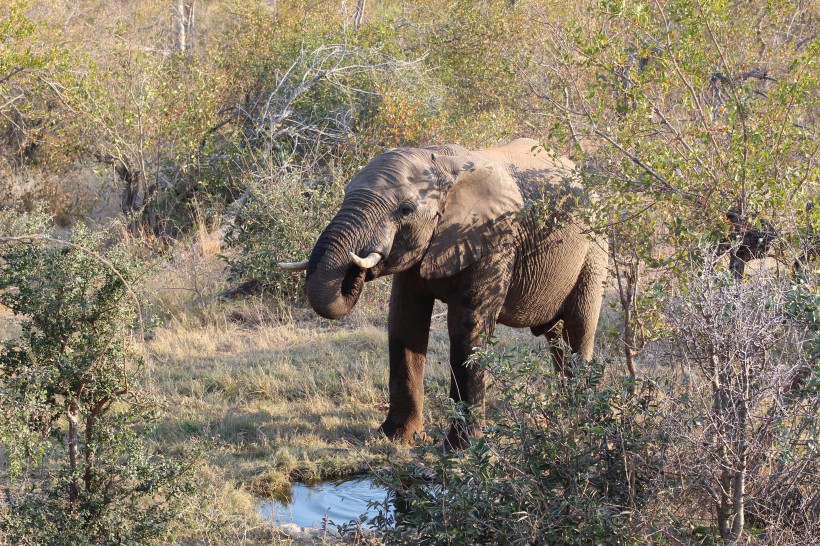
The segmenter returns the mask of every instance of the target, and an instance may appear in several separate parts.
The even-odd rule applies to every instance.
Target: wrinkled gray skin
[[[450,343],[451,397],[472,407],[468,425],[453,424],[446,440],[450,447],[463,448],[472,436],[480,436],[483,417],[484,379],[480,370],[464,365],[476,345],[480,346],[498,323],[516,327],[530,327],[534,334],[560,337],[585,359],[591,359],[606,273],[607,254],[605,241],[590,238],[571,216],[580,191],[569,161],[552,157],[531,139],[520,139],[498,148],[474,152],[455,146],[391,150],[371,161],[347,186],[343,204],[314,247],[308,262],[307,295],[312,308],[323,317],[339,320],[354,308],[365,282],[384,275],[393,275],[389,314],[389,412],[380,429],[390,438],[412,441],[416,433],[422,433],[423,377],[434,300],[446,303]],[[352,263],[349,252],[363,257],[377,251],[384,260],[368,271]],[[548,214],[539,223],[528,209],[529,202],[544,197]],[[563,320],[563,331],[556,332],[554,326]],[[561,354],[556,354],[556,367],[561,367]]]

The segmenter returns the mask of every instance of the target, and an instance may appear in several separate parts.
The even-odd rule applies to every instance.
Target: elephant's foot
[[[414,444],[417,436],[423,438],[424,434],[421,420],[407,420],[401,423],[397,423],[388,416],[384,423],[378,429],[388,438],[395,441],[400,441],[409,444]]]
[[[482,437],[483,433],[481,424],[476,424],[468,425],[463,421],[453,421],[443,444],[443,448],[447,451],[462,451],[470,446],[471,439],[477,439]]]

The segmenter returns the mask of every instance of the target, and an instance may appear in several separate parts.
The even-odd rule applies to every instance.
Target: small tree
[[[45,237],[34,235],[0,239],[0,302],[21,319],[22,335],[0,345],[0,443],[6,454],[0,462],[10,481],[5,507],[0,508],[0,534],[15,544],[106,544],[147,543],[161,535],[165,524],[175,516],[179,499],[186,489],[186,470],[180,463],[147,449],[144,426],[156,415],[156,406],[139,385],[144,363],[134,349],[131,335],[138,316],[130,285],[140,270],[123,248],[103,249],[103,237],[77,227],[70,242],[54,244],[44,242]]]
[[[818,185],[818,69],[817,11],[813,4],[796,0],[731,3],[708,0],[675,0],[660,2],[580,0],[555,16],[540,6],[545,27],[542,70],[532,76],[533,89],[545,100],[545,115],[556,120],[550,132],[553,138],[571,143],[578,158],[584,161],[585,177],[599,197],[595,205],[598,226],[609,235],[624,322],[623,335],[627,364],[634,369],[634,359],[644,343],[659,333],[640,329],[659,321],[657,299],[649,297],[660,280],[686,277],[687,258],[697,250],[698,241],[736,239],[734,267],[739,271],[742,260],[765,256],[776,233],[782,259],[790,265],[817,230],[820,212],[807,206],[815,197]]]
[[[727,543],[740,539],[749,527],[764,527],[774,535],[793,534],[795,543],[812,543],[816,538],[816,517],[820,515],[818,438],[817,355],[815,351],[817,296],[798,284],[760,273],[739,284],[729,272],[714,272],[714,264],[705,262],[671,303],[666,314],[675,334],[675,345],[684,359],[685,374],[689,379],[669,401],[680,446],[691,492],[703,491],[711,501],[719,535]]]

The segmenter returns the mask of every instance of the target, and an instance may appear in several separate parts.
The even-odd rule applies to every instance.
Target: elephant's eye
[[[399,209],[399,213],[403,216],[408,216],[414,213],[417,207],[412,203],[406,202],[400,205]]]

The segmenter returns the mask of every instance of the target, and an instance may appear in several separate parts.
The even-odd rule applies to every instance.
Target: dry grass
[[[59,175],[36,169],[13,169],[0,166],[0,203],[12,203],[25,210],[33,210],[42,208],[50,213],[58,226],[66,227],[79,219],[94,221],[102,221],[118,215],[120,204],[117,187],[108,180],[113,175],[107,172],[99,173],[90,167],[80,166]]]
[[[156,432],[156,441],[166,450],[183,453],[200,444],[205,465],[222,470],[226,479],[239,482],[248,491],[258,495],[282,495],[294,480],[310,481],[358,473],[383,464],[386,458],[407,455],[407,449],[384,440],[376,431],[388,406],[386,314],[389,280],[371,284],[353,314],[345,320],[333,322],[320,319],[307,309],[291,309],[285,315],[276,307],[254,299],[225,303],[217,298],[225,287],[223,263],[215,256],[218,246],[195,243],[186,245],[152,275],[147,292],[156,295],[155,305],[165,325],[155,329],[143,348],[148,358],[151,387],[168,409]],[[441,405],[448,391],[449,379],[445,308],[439,305],[435,311],[428,361],[426,419],[429,424],[444,421]],[[500,328],[499,337],[503,345],[536,342],[528,332]],[[209,231],[202,229],[199,235],[206,244]]]
[[[174,319],[168,326],[158,329],[145,347],[150,357],[152,386],[172,410],[159,431],[160,442],[183,449],[186,442],[195,437],[209,442],[208,459],[222,467],[229,467],[236,477],[257,485],[261,491],[268,491],[260,476],[276,484],[287,484],[287,478],[314,480],[362,471],[386,453],[393,453],[397,446],[384,442],[375,432],[387,409],[387,338],[383,327],[367,321],[361,315],[336,323],[311,318],[255,323],[239,319],[247,314],[226,307],[221,320],[194,327],[188,322]],[[427,385],[432,401],[445,395],[450,374],[445,363],[448,349],[443,321],[438,319],[431,337],[430,364],[427,369]],[[428,422],[441,420],[436,403],[427,404]],[[501,335],[509,343],[518,336],[510,329]]]
[[[340,322],[319,320],[306,310],[293,311],[300,318],[276,319],[259,302],[238,304],[213,304],[204,323],[191,316],[174,317],[167,326],[156,329],[144,348],[150,364],[150,384],[167,409],[155,433],[155,441],[166,451],[182,454],[200,451],[200,472],[208,475],[198,511],[209,510],[208,522],[219,516],[227,529],[243,530],[241,536],[268,536],[264,522],[256,521],[253,506],[240,517],[248,498],[284,496],[294,480],[311,481],[360,473],[385,465],[387,461],[412,456],[410,448],[389,442],[376,432],[387,410],[387,340],[383,315],[359,312]],[[426,382],[427,391],[426,422],[444,424],[445,414],[442,405],[449,389],[448,346],[444,316],[434,319]],[[529,332],[500,328],[501,345],[536,342]],[[381,305],[370,298],[362,308],[377,309]],[[268,543],[261,539],[248,538],[247,544]]]
[[[375,328],[319,330],[293,323],[251,326],[226,321],[194,330],[177,323],[156,332],[156,338],[146,345],[152,357],[152,383],[172,410],[159,433],[162,443],[183,445],[195,436],[209,443],[207,458],[248,483],[256,483],[261,493],[270,490],[260,482],[259,476],[266,475],[275,483],[286,483],[288,478],[320,479],[362,469],[363,459],[351,446],[371,442],[371,432],[378,424],[379,408],[384,402],[384,372],[371,355],[382,338]]]

